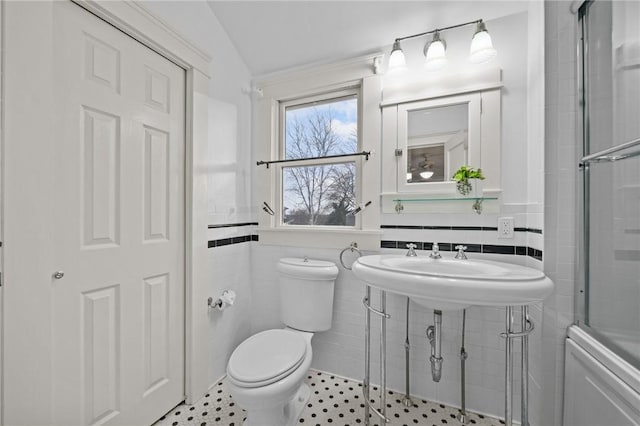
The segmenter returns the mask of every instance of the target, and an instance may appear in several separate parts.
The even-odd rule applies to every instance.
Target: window
[[[283,103],[280,109],[283,122],[281,132],[281,159],[292,160],[301,160],[281,167],[281,185],[280,189],[282,210],[281,219],[283,226],[355,226],[358,195],[357,192],[358,160],[353,156],[333,158],[325,158],[331,156],[356,154],[359,150],[358,127],[358,94],[356,89],[342,93],[334,93],[314,99],[304,99]]]
[[[258,233],[260,244],[343,249],[355,241],[362,250],[371,250],[380,248],[380,163],[377,154],[381,147],[381,78],[377,73],[381,55],[371,55],[342,62],[317,66],[266,77],[255,82],[262,95],[256,100],[255,131],[257,169],[255,173],[255,202],[258,207]],[[371,156],[362,156],[361,152],[370,152]]]

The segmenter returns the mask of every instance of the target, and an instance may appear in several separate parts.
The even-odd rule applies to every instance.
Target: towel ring
[[[352,267],[350,267],[346,266],[343,260],[343,256],[346,251],[349,250],[352,252],[356,252],[358,255],[358,257],[362,256],[362,252],[357,248],[358,246],[357,242],[352,242],[349,247],[346,248],[341,251],[339,258],[340,262],[342,266],[343,267],[348,270],[352,270]]]

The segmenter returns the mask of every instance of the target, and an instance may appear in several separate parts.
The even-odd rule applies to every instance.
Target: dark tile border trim
[[[257,226],[258,222],[244,222],[240,223],[232,223],[224,224],[208,225],[208,229],[226,228],[231,227],[253,226]]]
[[[212,248],[224,246],[228,245],[237,244],[254,241],[258,241],[258,235],[247,235],[243,236],[239,236],[214,240],[208,240],[208,248]]]
[[[381,225],[380,228],[383,229],[399,229],[422,230],[449,230],[458,231],[462,230],[467,231],[497,231],[497,227],[473,226],[437,226],[427,225],[423,226],[417,225]],[[530,232],[539,234],[543,234],[541,229],[531,228],[515,227],[514,230],[516,232]]]
[[[481,244],[463,243],[459,242],[453,243],[445,243],[438,243],[440,251],[455,251],[455,246],[459,245],[463,245],[467,246],[467,252],[474,253],[484,253],[529,256],[541,261],[543,256],[543,251],[529,247],[521,246],[497,245]],[[406,249],[407,244],[412,243],[416,245],[418,250],[431,250],[433,243],[429,242],[409,241],[404,241],[382,240],[380,246],[383,248]]]

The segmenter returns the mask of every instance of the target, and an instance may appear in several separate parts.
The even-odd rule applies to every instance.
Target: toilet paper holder
[[[208,297],[207,303],[210,308],[214,308],[220,310],[224,310],[227,306],[231,306],[235,303],[236,293],[231,290],[224,290],[222,294],[219,298],[214,301],[212,297]]]

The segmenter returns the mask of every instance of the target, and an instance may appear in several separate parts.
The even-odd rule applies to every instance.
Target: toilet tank
[[[281,309],[281,319],[285,325],[295,329],[312,332],[324,331],[331,328],[333,309],[333,300],[335,280],[338,274],[338,269],[333,262],[310,259],[306,258],[282,258],[278,263]]]

